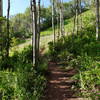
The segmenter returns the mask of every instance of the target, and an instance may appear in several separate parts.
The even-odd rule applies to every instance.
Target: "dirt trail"
[[[50,73],[49,74],[47,78],[48,80],[47,87],[45,91],[45,95],[43,100],[83,100],[83,99],[75,97],[75,91],[71,91],[73,90],[71,88],[74,83],[73,79],[72,81],[71,78],[76,72],[74,69],[70,69],[66,71],[54,63],[50,62],[49,65],[49,69],[48,69]]]
[[[53,40],[53,35],[51,34],[52,35],[41,36],[40,41],[40,47],[44,46],[47,47],[49,42]],[[18,50],[21,49],[21,50],[29,45],[32,45],[32,38],[26,40],[27,42],[20,44],[14,47],[11,48],[13,49],[14,48],[18,48]]]

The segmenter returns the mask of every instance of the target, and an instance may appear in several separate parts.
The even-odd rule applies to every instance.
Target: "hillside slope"
[[[89,26],[92,25],[92,26],[95,25],[95,12],[94,14],[93,10],[89,10],[81,14],[82,18],[82,27],[84,28]],[[41,32],[41,36],[40,45],[44,47],[47,47],[48,42],[52,41],[53,39],[53,34],[51,26],[50,28],[49,28],[46,30]],[[73,32],[74,24],[74,18],[70,18],[72,19],[68,19],[64,21],[65,27],[64,25],[65,31],[66,36],[67,34],[71,34]],[[17,46],[16,47],[16,48],[20,48],[21,51],[24,47],[25,47],[29,45],[31,45],[32,41],[31,43],[31,39],[32,38],[28,39],[29,40],[24,43]],[[56,30],[56,35],[57,33],[57,28]],[[80,20],[80,16],[78,16],[79,18]]]
[[[83,29],[86,25],[87,27],[91,24],[89,23],[92,22],[91,25],[95,25],[95,21],[94,23],[95,19],[95,13],[94,12],[96,11],[92,10],[87,10],[89,11],[85,11],[85,12],[81,14],[82,19],[82,23]],[[71,33],[73,31],[74,23],[74,17],[71,17],[73,18],[68,19],[67,18],[64,22],[65,33],[68,34],[66,33]],[[51,27],[46,30],[42,32],[41,33],[42,37],[44,35],[52,34],[52,28]],[[78,17],[80,21],[80,14]],[[56,28],[56,32],[57,34],[57,30]]]

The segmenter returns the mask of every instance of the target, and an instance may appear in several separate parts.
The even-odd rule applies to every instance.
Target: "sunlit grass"
[[[48,42],[52,41],[53,39],[53,34],[52,27],[49,28],[41,32],[41,40],[40,41],[41,47],[46,47],[44,48],[48,49]],[[82,18],[82,23],[83,27],[87,26],[91,24],[95,24],[95,20],[94,22],[95,18],[95,15],[92,10],[89,10],[81,14]],[[65,33],[70,35],[73,31],[74,25],[74,18],[69,18],[71,19],[67,19],[64,21],[64,25]],[[32,39],[31,38],[27,40],[26,41],[26,42],[12,48],[10,52],[11,56],[13,52],[13,51],[17,50],[18,51],[24,50],[22,49],[27,46],[32,44]],[[56,35],[57,37],[57,27],[55,27]],[[80,17],[79,15],[78,17]]]

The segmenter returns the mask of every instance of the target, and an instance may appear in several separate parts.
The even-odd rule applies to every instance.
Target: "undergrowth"
[[[46,60],[42,57],[40,57],[39,67],[38,65],[36,69],[33,65],[32,67],[32,47],[30,46],[26,48],[20,53],[16,51],[11,57],[9,57],[8,61],[7,59],[1,60],[0,65],[1,63],[0,67],[1,71],[0,72],[0,100],[40,100],[41,96],[42,98],[44,88],[46,87],[46,83],[45,72],[47,69],[47,60]]]
[[[94,100],[99,100],[100,98],[100,65],[100,41],[97,41],[95,38],[95,29],[94,25],[90,25],[78,32],[78,35],[74,34],[75,35],[70,35],[66,37],[62,37],[61,39],[57,40],[57,42],[55,44],[52,42],[49,43],[49,55],[52,60],[55,61],[60,62],[64,62],[61,64],[65,64],[66,66],[70,66],[76,69],[78,73],[73,77],[76,81],[75,86],[75,90],[76,88],[79,92],[79,95],[86,97],[89,97]]]

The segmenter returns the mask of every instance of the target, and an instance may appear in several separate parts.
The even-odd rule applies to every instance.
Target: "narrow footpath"
[[[48,72],[49,70],[49,75],[47,77],[48,81],[47,83],[47,87],[45,91],[45,95],[43,99],[44,100],[84,100],[80,98],[77,98],[75,95],[76,92],[72,90],[72,86],[75,82],[70,78],[77,73],[76,72],[74,69],[69,69],[66,71],[60,67],[56,63],[50,62],[49,63],[49,67]]]

